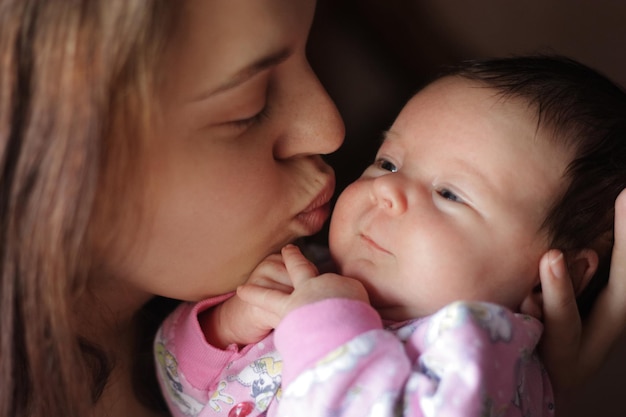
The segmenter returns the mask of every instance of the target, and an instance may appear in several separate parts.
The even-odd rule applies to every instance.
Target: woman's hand
[[[575,295],[562,255],[557,251],[549,251],[541,261],[540,272],[543,297],[543,318],[545,330],[541,346],[541,354],[550,375],[557,397],[578,386],[599,369],[626,326],[626,189],[617,198],[615,210],[615,241],[613,251],[609,282],[598,298],[587,320],[582,324],[577,308]]]

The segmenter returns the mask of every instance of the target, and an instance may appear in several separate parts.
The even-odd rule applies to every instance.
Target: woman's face
[[[135,289],[182,300],[196,300],[230,291],[243,282],[259,261],[295,238],[318,232],[328,215],[328,202],[334,190],[334,173],[317,155],[334,152],[343,141],[344,127],[336,108],[312,71],[305,56],[305,46],[315,7],[314,0],[186,0],[160,70],[165,76],[158,93],[160,111],[155,119],[154,132],[147,140],[140,163],[146,177],[137,193],[141,210],[140,223],[130,228],[132,246],[116,273]]]

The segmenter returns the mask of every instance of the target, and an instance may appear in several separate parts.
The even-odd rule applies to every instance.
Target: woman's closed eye
[[[237,129],[245,129],[260,122],[269,117],[269,106],[266,104],[259,112],[252,116],[244,119],[234,120],[228,123]]]

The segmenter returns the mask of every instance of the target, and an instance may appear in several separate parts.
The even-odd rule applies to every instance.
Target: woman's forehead
[[[178,17],[176,28],[168,46],[167,55],[164,61],[166,75],[170,83],[175,83],[176,94],[186,98],[196,98],[242,80],[258,71],[280,62],[298,48],[304,48],[312,20],[315,7],[315,1],[265,0],[261,1],[235,0],[188,0]]]

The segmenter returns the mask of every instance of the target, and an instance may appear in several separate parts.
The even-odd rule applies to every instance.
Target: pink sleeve
[[[198,321],[198,314],[203,311],[222,302],[233,294],[213,298],[197,303],[183,303],[174,312],[168,316],[157,333],[154,345],[157,374],[162,391],[174,416],[195,415],[205,406],[211,393],[216,390],[223,370],[227,365],[242,354],[235,344],[224,350],[213,347],[206,342]]]
[[[382,322],[377,312],[369,305],[362,302],[344,299],[335,298],[325,300],[299,308],[283,319],[275,332],[275,343],[284,360],[283,385],[288,384],[293,378],[307,368],[314,365],[314,362],[361,334],[373,329],[382,329]]]
[[[324,417],[357,416],[361,417],[370,415],[393,416],[394,403],[386,403],[384,410],[374,410],[370,407],[377,398],[398,398],[399,391],[407,377],[410,364],[401,342],[391,333],[383,329],[381,320],[377,312],[369,305],[358,301],[339,299],[329,299],[300,308],[289,314],[275,331],[276,346],[284,359],[282,399],[270,411],[269,416],[309,416]]]
[[[375,312],[368,305],[344,300],[328,300],[296,311],[288,317],[277,333],[277,346],[284,358],[284,379],[282,400],[270,415],[275,416],[385,416],[439,416],[460,417],[489,415],[514,416],[553,416],[552,392],[547,376],[533,352],[543,328],[536,320],[515,314],[498,306],[482,303],[455,303],[429,318],[399,326],[392,332],[382,329],[374,317]]]

